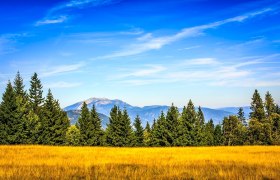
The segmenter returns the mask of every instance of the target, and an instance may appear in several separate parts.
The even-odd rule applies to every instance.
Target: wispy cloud
[[[17,51],[18,49],[16,47],[17,44],[20,39],[27,36],[27,34],[25,33],[19,33],[17,34],[6,34],[0,35],[0,55],[12,53]]]
[[[47,25],[53,24],[57,24],[65,22],[69,19],[70,15],[69,16],[69,11],[73,9],[80,9],[84,8],[91,7],[103,6],[112,4],[122,1],[120,0],[69,0],[67,2],[61,3],[58,5],[50,9],[47,14],[43,19],[36,22],[35,25],[36,26]]]
[[[79,69],[85,66],[85,64],[83,63],[77,63],[79,64],[66,65],[58,66],[47,71],[45,71],[41,73],[40,72],[41,76],[42,77],[48,77],[66,73],[78,71]]]
[[[239,22],[243,22],[248,19],[255,18],[253,17],[258,16],[271,12],[278,10],[276,9],[270,8],[266,8],[261,10],[234,17],[211,23],[193,27],[183,29],[179,32],[173,35],[168,36],[156,37],[152,37],[154,36],[150,33],[146,34],[145,35],[138,38],[138,42],[134,44],[132,44],[124,48],[123,50],[115,52],[109,55],[107,55],[100,57],[98,57],[102,59],[113,58],[128,56],[136,55],[142,53],[152,50],[156,50],[160,49],[165,46],[174,42],[182,39],[185,38],[198,36],[204,34],[205,31],[209,29],[213,29],[226,24],[230,23]]]
[[[52,24],[56,24],[65,22],[68,18],[66,17],[68,16],[61,16],[57,17],[52,17],[52,19],[44,19],[37,22],[36,23],[35,25],[38,26]]]
[[[185,50],[189,50],[198,48],[202,47],[199,45],[195,45],[197,46],[192,46],[184,48],[178,49],[180,51]]]
[[[227,61],[220,61],[215,58],[204,58],[185,60],[182,64],[178,63],[162,65],[157,65],[157,67],[162,67],[161,71],[156,71],[156,67],[153,71],[150,69],[145,70],[148,72],[150,71],[154,73],[143,73],[146,72],[142,68],[133,71],[136,72],[142,72],[143,76],[137,76],[137,73],[134,77],[132,73],[127,73],[122,75],[116,76],[115,75],[116,79],[114,79],[117,83],[121,83],[125,85],[134,86],[165,83],[174,83],[178,82],[187,83],[195,83],[208,85],[213,86],[243,87],[261,87],[280,86],[280,77],[273,74],[269,73],[269,66],[266,66],[270,63],[274,63],[274,60],[278,58],[277,54],[271,54],[273,55],[250,57],[246,57],[238,59]],[[251,65],[257,65],[259,64],[263,67],[266,67],[266,70],[261,70],[258,65],[256,67]]]
[[[78,87],[82,85],[82,83],[77,83],[69,82],[71,83],[62,81],[60,82],[56,82],[48,84],[47,83],[45,87],[50,88],[69,88]]]

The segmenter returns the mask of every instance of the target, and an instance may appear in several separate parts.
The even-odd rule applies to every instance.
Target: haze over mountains
[[[146,125],[146,121],[152,124],[154,119],[157,119],[162,111],[166,113],[169,107],[164,105],[157,105],[140,107],[131,105],[118,99],[112,100],[105,98],[91,98],[84,101],[78,102],[72,105],[65,107],[64,109],[67,113],[71,121],[71,124],[75,124],[78,119],[83,102],[87,102],[86,103],[90,109],[91,109],[94,104],[99,115],[102,120],[102,125],[105,129],[107,123],[109,122],[109,119],[111,108],[115,105],[119,106],[122,109],[127,109],[127,110],[132,122],[137,115],[141,116],[140,117],[143,125]],[[201,107],[204,114],[206,122],[212,118],[215,124],[222,122],[223,118],[226,116],[237,114],[239,107],[227,107],[215,109],[205,107]],[[245,117],[248,118],[251,109],[247,106],[244,107]],[[179,108],[179,111],[182,112],[182,108]]]

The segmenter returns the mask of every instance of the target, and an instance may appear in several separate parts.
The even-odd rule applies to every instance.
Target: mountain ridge
[[[80,101],[64,108],[64,111],[66,111],[70,119],[72,124],[78,119],[78,114],[81,109],[83,102],[87,103],[89,110],[94,105],[98,113],[103,117],[102,121],[108,122],[111,108],[115,105],[119,106],[121,110],[122,109],[126,109],[132,121],[134,121],[134,119],[138,114],[140,117],[144,126],[148,122],[151,124],[153,120],[158,118],[162,110],[165,114],[170,106],[164,105],[152,105],[140,107],[131,105],[121,100],[117,99],[99,98],[93,97],[84,101]],[[205,117],[205,120],[208,121],[213,118],[214,124],[222,123],[223,118],[226,116],[233,115],[237,114],[239,107],[226,107],[214,109],[213,108],[201,107]],[[249,114],[249,106],[244,106],[245,117],[248,118]],[[74,110],[75,117],[71,116]],[[181,113],[183,108],[178,108]],[[102,126],[104,127],[107,125],[103,123]]]

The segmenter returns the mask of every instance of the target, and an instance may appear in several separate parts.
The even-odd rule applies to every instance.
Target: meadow
[[[88,147],[64,147],[42,146],[0,146],[0,179],[280,179],[280,146],[247,146],[225,147],[185,147],[163,148],[134,148]]]

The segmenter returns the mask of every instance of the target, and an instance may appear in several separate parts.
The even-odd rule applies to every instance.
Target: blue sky
[[[159,104],[169,105],[173,102],[181,108],[191,98],[196,105],[211,107],[238,106],[249,105],[254,89],[258,89],[263,96],[266,91],[271,92],[276,102],[280,103],[280,5],[277,0],[255,1],[243,1],[171,0],[56,0],[41,1],[29,0],[23,1],[11,0],[0,3],[0,92],[3,93],[8,79],[13,80],[17,70],[21,73],[25,80],[26,88],[29,88],[29,81],[32,74],[37,71],[43,84],[45,92],[50,88],[63,107],[91,97],[104,97],[124,100],[130,104],[139,106]]]

